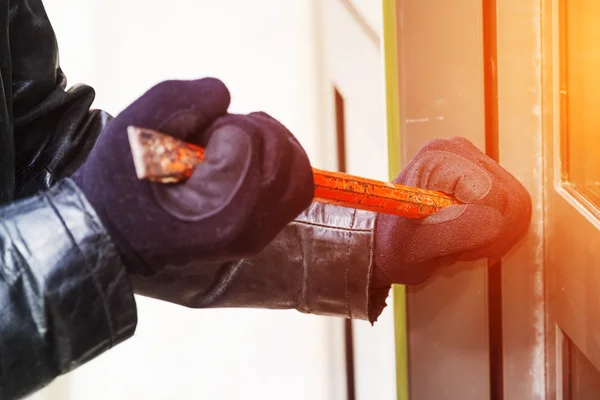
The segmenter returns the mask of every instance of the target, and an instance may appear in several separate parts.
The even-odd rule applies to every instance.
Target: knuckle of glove
[[[221,80],[214,78],[204,78],[195,80],[166,80],[158,83],[149,89],[142,97],[158,98],[164,100],[169,98],[180,99],[178,103],[183,104],[187,103],[191,105],[200,102],[204,102],[202,98],[213,101],[226,100],[228,104],[230,99],[230,94],[226,85]]]
[[[308,156],[299,141],[282,123],[262,111],[248,115],[257,128],[257,133],[261,136],[262,154],[263,185],[270,199],[265,200],[265,204],[274,207],[280,214],[281,219],[289,222],[310,205],[314,192],[314,184],[312,170]]]
[[[225,114],[230,102],[230,94],[224,83],[217,79],[211,78],[205,78],[196,80],[169,80],[161,82],[151,88],[121,113],[116,119],[119,125],[126,127],[128,125],[138,125],[146,128],[162,130],[172,120],[182,113],[193,114],[202,121],[203,129],[219,116]],[[187,137],[179,134],[177,129],[171,131],[165,130],[165,132],[178,137]]]
[[[225,206],[226,201],[217,201],[213,204],[220,207],[219,212],[212,218],[227,220],[228,224],[222,224],[219,230],[221,235],[220,242],[228,244],[228,249],[239,255],[253,254],[261,250],[292,220],[310,204],[314,191],[312,170],[308,158],[303,149],[288,130],[276,120],[264,113],[254,113],[247,115],[229,114],[218,119],[210,128],[210,136],[207,152],[213,142],[223,144],[226,148],[219,159],[229,157],[229,165],[238,167],[239,173],[234,174],[238,182],[229,185],[230,206]],[[198,184],[206,186],[207,179],[200,180]],[[235,135],[224,136],[226,129]]]
[[[454,213],[457,220],[470,218],[472,223],[481,227],[476,232],[484,232],[490,224],[496,225],[493,230],[497,233],[490,235],[484,250],[488,257],[500,258],[514,246],[525,234],[531,218],[531,198],[524,186],[511,174],[465,139],[458,137],[447,139],[436,139],[429,142],[421,149],[398,178],[400,183],[443,192],[455,196],[461,203],[490,207],[498,211],[499,218],[489,219],[486,215],[479,219],[460,213]],[[442,218],[427,218],[425,223],[447,222],[452,220],[452,212]],[[484,210],[485,208],[476,207],[475,210]],[[461,221],[456,221],[457,227]]]

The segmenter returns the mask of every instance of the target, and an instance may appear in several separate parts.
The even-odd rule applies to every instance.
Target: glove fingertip
[[[230,105],[231,99],[231,95],[229,90],[225,84],[220,79],[211,77],[207,77],[193,81],[194,86],[195,86],[207,96],[211,98],[212,107],[215,111],[215,117],[226,113]]]

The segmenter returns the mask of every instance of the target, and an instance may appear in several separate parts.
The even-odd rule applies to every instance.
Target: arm
[[[336,316],[374,321],[377,313],[370,312],[369,286],[372,273],[374,213],[330,205],[314,203],[284,230],[263,252],[240,263],[237,271],[238,285],[231,284],[228,291],[222,290],[220,299],[215,296],[212,300],[222,306],[234,306],[241,299],[250,306],[265,306],[269,308],[293,308],[305,313]],[[243,291],[249,287],[257,290],[244,295]],[[241,290],[243,295],[235,296]]]
[[[20,398],[46,385],[56,377],[77,367],[131,336],[136,326],[136,309],[129,281],[114,248],[91,207],[73,183],[66,179],[49,190],[0,209],[0,399]]]
[[[124,260],[137,293],[194,308],[220,307],[290,308],[315,314],[340,316],[375,321],[385,305],[385,300],[392,283],[420,284],[439,268],[459,261],[502,256],[524,235],[529,223],[531,206],[528,193],[516,179],[465,139],[456,138],[433,141],[424,146],[395,182],[444,192],[464,203],[449,207],[421,220],[409,219],[311,203],[314,192],[310,164],[300,145],[286,128],[264,113],[237,115],[228,113],[229,92],[222,82],[214,79],[203,79],[195,81],[170,81],[154,86],[119,115],[105,131],[88,159],[73,177],[94,207]],[[131,125],[154,129],[204,146],[206,160],[197,166],[187,181],[176,184],[162,184],[139,180],[136,175],[126,132]]]
[[[136,292],[146,295],[196,308],[237,307],[280,309],[294,309],[306,313],[375,321],[384,307],[389,288],[371,288],[373,256],[375,213],[329,205],[314,203],[284,228],[267,247],[255,256],[232,262],[220,263],[203,263],[201,271],[193,274],[167,268],[151,278],[132,277]]]
[[[294,308],[304,312],[369,320],[374,322],[383,309],[391,284],[397,283],[417,285],[425,281],[438,270],[459,261],[470,261],[485,258],[500,259],[526,234],[531,216],[531,200],[525,188],[511,175],[464,138],[431,141],[421,149],[396,179],[396,183],[442,191],[456,197],[462,204],[443,209],[424,219],[408,219],[384,214],[380,215],[328,205],[314,204],[291,223],[259,254],[239,262],[208,266],[204,278],[193,282],[193,276],[179,276],[175,270],[168,270],[159,278],[178,283],[177,291],[160,291],[160,282],[134,279],[135,285],[149,295],[157,294],[171,301],[185,300],[184,304],[195,307],[241,307]]]
[[[40,0],[13,0],[1,2],[2,12],[7,13],[8,34],[6,38],[10,49],[2,49],[2,58],[11,61],[3,78],[9,111],[12,115],[12,126],[5,130],[13,133],[15,154],[14,167],[14,194],[16,198],[26,197],[50,186],[75,171],[85,159],[96,141],[99,134],[112,118],[105,111],[89,110],[95,96],[94,89],[85,85],[77,85],[67,90],[67,79],[59,65],[59,54],[55,34]],[[1,137],[5,137],[4,128]]]
[[[96,141],[99,134],[110,118],[106,113],[88,110],[95,95],[91,88],[82,85],[66,92],[66,78],[58,66],[58,51],[53,31],[40,0],[0,1],[0,51],[2,56],[0,63],[0,205],[22,199],[0,209],[0,399],[20,398],[46,385],[59,375],[71,370],[131,336],[136,326],[136,310],[132,290],[123,266],[96,214],[83,195],[72,182],[60,180],[79,167]]]

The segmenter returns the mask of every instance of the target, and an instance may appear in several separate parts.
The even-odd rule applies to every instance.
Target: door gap
[[[337,154],[337,168],[339,172],[347,172],[346,161],[346,146],[345,105],[343,97],[337,87],[333,86],[334,95],[336,136]],[[353,328],[351,319],[344,319],[344,342],[346,370],[346,391],[348,400],[356,400],[355,377]]]
[[[496,161],[499,160],[498,96],[497,57],[497,0],[483,0],[482,6],[483,14],[483,41],[484,79],[485,127],[485,150],[487,155]],[[502,314],[502,284],[501,261],[488,261],[488,319],[490,378],[490,400],[504,400],[503,362],[503,337]]]

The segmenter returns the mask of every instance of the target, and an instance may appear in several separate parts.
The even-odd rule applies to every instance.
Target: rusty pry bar
[[[313,168],[315,188],[314,200],[318,202],[401,216],[409,218],[421,218],[432,214],[442,208],[460,203],[443,193],[358,177],[344,173],[325,171]],[[128,133],[137,178],[155,182],[174,183],[187,179],[191,174],[196,165],[204,160],[204,149],[200,147],[152,130],[130,126]]]

